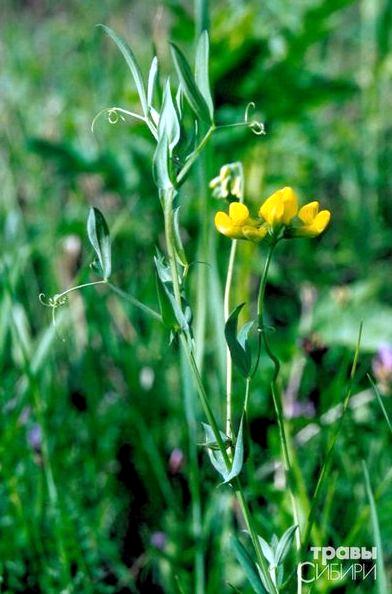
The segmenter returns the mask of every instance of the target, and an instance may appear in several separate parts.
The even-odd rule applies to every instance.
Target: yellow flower
[[[229,208],[229,216],[227,213],[220,211],[216,213],[215,220],[215,226],[219,232],[233,239],[243,238],[243,232],[242,234],[243,227],[249,224],[249,210],[244,204],[237,202],[231,202]]]
[[[330,211],[326,210],[319,211],[319,202],[313,201],[303,206],[298,213],[298,217],[302,222],[304,224],[295,230],[296,235],[308,237],[316,237],[324,231],[330,220],[331,215]]]
[[[221,211],[217,212],[215,218],[215,225],[218,231],[228,237],[235,239],[247,239],[258,242],[264,238],[267,232],[267,228],[266,225],[258,225],[257,222],[250,218],[248,209],[244,204],[237,202],[231,202],[229,208],[229,214]]]
[[[298,203],[297,196],[291,187],[285,187],[284,188],[273,193],[262,205],[259,210],[259,216],[263,218],[273,229],[282,225],[288,225],[296,215],[298,210]]]

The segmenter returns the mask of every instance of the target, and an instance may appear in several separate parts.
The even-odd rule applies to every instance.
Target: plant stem
[[[177,187],[179,187],[184,180],[188,172],[194,163],[198,158],[200,154],[203,149],[207,144],[211,136],[216,128],[214,124],[212,124],[202,139],[199,144],[189,156],[177,177]]]
[[[296,533],[296,542],[297,550],[300,551],[301,547],[300,516],[299,511],[299,506],[295,494],[293,482],[293,473],[290,458],[289,449],[282,408],[281,397],[277,380],[279,375],[280,367],[279,361],[272,351],[270,347],[265,328],[264,317],[264,309],[265,293],[268,274],[272,256],[276,243],[274,241],[270,246],[268,251],[262,276],[261,277],[258,295],[257,310],[259,341],[262,339],[268,356],[274,365],[274,374],[271,383],[271,390],[278,426],[283,458],[284,467],[291,500],[294,521],[298,526]],[[259,357],[260,355],[260,341],[259,343]]]
[[[156,320],[162,323],[162,318],[160,314],[131,295],[109,282],[108,283],[108,287],[115,293],[122,298],[128,301],[133,305]]]
[[[229,348],[226,344],[226,433],[230,438],[232,434],[232,360]],[[224,295],[224,321],[226,323],[230,313],[230,295],[233,277],[234,265],[237,246],[237,240],[233,240],[231,246],[226,281]]]

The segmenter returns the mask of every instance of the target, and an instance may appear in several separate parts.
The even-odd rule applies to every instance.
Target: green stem
[[[160,314],[131,295],[109,282],[108,283],[108,287],[115,293],[122,298],[126,300],[133,305],[156,320],[162,323],[162,318]]]
[[[226,434],[230,437],[232,434],[232,360],[230,350],[226,344]],[[234,265],[237,246],[237,240],[233,240],[231,246],[226,281],[224,295],[224,316],[225,324],[230,314],[230,296],[233,277]]]
[[[199,144],[189,156],[177,177],[177,187],[179,187],[184,180],[188,172],[197,159],[204,148],[207,144],[211,136],[216,128],[214,124],[212,124],[202,139]]]
[[[106,284],[108,283],[107,279],[103,279],[103,280],[85,283],[70,288],[55,296],[55,301],[59,300],[60,299],[70,293],[74,291],[79,290],[83,288],[97,285],[102,284]]]
[[[281,397],[277,381],[280,370],[280,363],[278,359],[271,350],[265,327],[264,316],[264,306],[267,278],[273,252],[277,242],[273,242],[269,248],[259,288],[257,307],[258,328],[259,336],[259,357],[260,355],[260,339],[262,339],[267,354],[274,366],[274,374],[271,383],[271,391],[278,425],[286,479],[289,489],[294,521],[298,526],[296,533],[296,542],[297,550],[300,551],[301,547],[301,535],[299,507],[295,494],[293,482],[293,472],[290,458],[288,442],[282,408]]]

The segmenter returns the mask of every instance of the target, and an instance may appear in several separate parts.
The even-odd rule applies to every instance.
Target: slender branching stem
[[[298,552],[301,548],[301,542],[300,519],[299,507],[295,493],[293,482],[293,473],[289,450],[288,442],[283,414],[281,398],[278,382],[278,378],[280,370],[280,362],[273,352],[270,346],[265,326],[264,315],[264,311],[265,293],[269,269],[274,249],[276,245],[276,241],[270,244],[260,282],[257,303],[257,312],[259,339],[259,352],[257,364],[258,365],[262,341],[267,354],[274,366],[273,377],[271,383],[271,390],[278,426],[283,458],[284,469],[289,490],[292,507],[294,521],[298,528],[296,532],[296,544]]]

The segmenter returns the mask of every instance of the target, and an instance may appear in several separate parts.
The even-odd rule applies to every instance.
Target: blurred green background
[[[192,465],[177,351],[168,348],[167,332],[108,289],[87,288],[58,313],[60,339],[51,325],[50,312],[39,303],[38,293],[50,295],[95,277],[89,268],[92,257],[84,229],[90,204],[104,211],[113,235],[113,283],[157,309],[153,260],[156,246],[163,248],[163,220],[151,174],[152,141],[142,124],[122,121],[113,127],[102,117],[91,134],[91,120],[101,108],[115,106],[138,110],[136,90],[121,55],[96,24],[105,22],[129,41],[146,73],[156,51],[165,76],[171,69],[167,40],[175,40],[191,57],[196,33],[203,21],[203,3],[142,0],[84,1],[2,1],[0,9],[0,379],[0,475],[0,571],[2,592],[155,593],[193,592]],[[268,134],[258,138],[245,128],[225,129],[215,135],[206,158],[181,191],[181,214],[185,245],[192,263],[189,292],[209,294],[203,371],[215,409],[223,411],[224,347],[219,309],[230,241],[215,234],[212,217],[223,204],[209,195],[208,182],[225,162],[244,162],[247,202],[253,210],[273,191],[287,184],[295,188],[303,202],[317,199],[333,213],[328,233],[314,242],[296,241],[280,246],[271,273],[266,302],[273,343],[282,360],[293,435],[298,435],[298,455],[311,496],[330,432],[327,412],[343,400],[360,321],[365,325],[354,398],[340,438],[325,501],[317,518],[322,544],[372,546],[373,538],[360,460],[366,459],[376,497],[387,564],[392,556],[390,433],[365,374],[373,369],[389,410],[392,356],[384,353],[392,342],[392,304],[391,47],[392,4],[390,0],[318,0],[216,1],[210,5],[211,73],[219,124],[242,121],[247,103],[253,101]],[[251,401],[252,467],[247,476],[248,494],[255,507],[260,530],[269,538],[290,526],[290,511],[274,462],[281,453],[268,390],[269,362],[264,360]],[[229,583],[245,594],[251,591],[228,545],[233,523],[233,502],[228,490],[217,488],[217,479],[200,449],[202,529],[206,594],[231,592]],[[254,299],[263,259],[263,247],[242,244],[234,277],[234,303]],[[359,586],[350,582],[335,585],[333,592],[353,592]],[[363,582],[360,592],[376,592],[374,583]],[[324,584],[317,592],[332,591],[332,585]]]

